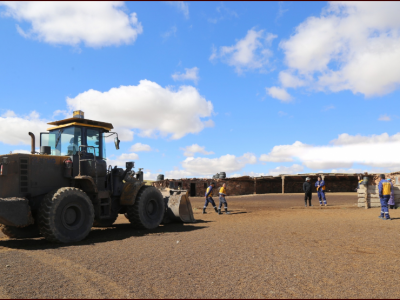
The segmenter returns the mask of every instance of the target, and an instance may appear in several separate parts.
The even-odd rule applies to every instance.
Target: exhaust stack
[[[31,154],[35,154],[35,135],[31,132],[29,132],[29,134],[31,137]]]

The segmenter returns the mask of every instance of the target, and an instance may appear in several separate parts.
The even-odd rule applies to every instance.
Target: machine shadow
[[[138,229],[134,228],[129,224],[115,224],[111,227],[93,228],[87,237],[82,241],[76,243],[66,244],[58,244],[49,242],[42,237],[33,239],[16,239],[0,240],[0,247],[4,247],[8,248],[30,250],[53,249],[73,246],[90,245],[112,241],[122,240],[133,237],[140,237],[148,235],[160,235],[170,233],[188,232],[207,228],[207,226],[201,226],[185,225],[182,223],[172,223],[163,225],[151,230]],[[197,223],[206,223],[210,221],[197,220]]]

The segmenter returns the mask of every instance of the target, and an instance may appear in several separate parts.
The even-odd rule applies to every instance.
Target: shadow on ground
[[[76,243],[66,244],[51,243],[43,238],[43,237],[31,239],[16,239],[0,240],[0,246],[9,248],[30,250],[49,249],[53,249],[63,247],[86,245],[92,245],[98,243],[102,243],[111,241],[122,240],[133,237],[139,237],[149,235],[160,235],[170,233],[188,232],[207,228],[207,226],[201,226],[185,225],[182,223],[169,223],[171,224],[161,225],[155,229],[149,230],[133,228],[131,224],[115,224],[110,227],[97,228],[93,228],[87,237],[82,241]],[[196,223],[207,223],[212,221],[196,220]]]

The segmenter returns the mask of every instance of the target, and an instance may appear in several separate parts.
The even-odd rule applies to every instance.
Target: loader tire
[[[69,187],[64,187],[47,194],[43,200],[39,212],[39,225],[40,233],[48,240],[52,242],[65,243],[77,242],[84,239],[89,233],[93,224],[94,218],[94,211],[92,203],[86,193],[77,188]]]
[[[113,213],[111,217],[107,219],[95,219],[93,225],[93,227],[109,227],[113,225],[116,220],[118,216],[118,213]]]
[[[126,216],[129,220],[132,225],[137,228],[148,229],[153,229],[159,226],[164,216],[165,210],[165,206],[163,197],[161,193],[157,188],[150,186],[143,186],[139,192],[136,198],[134,205],[125,207],[127,208]]]
[[[10,238],[22,239],[23,238],[33,238],[40,237],[40,232],[38,227],[37,224],[33,224],[22,228],[18,227],[11,226],[5,225],[1,225],[1,232]]]

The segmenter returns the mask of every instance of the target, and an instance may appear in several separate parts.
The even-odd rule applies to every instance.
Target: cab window
[[[100,139],[101,133],[100,135],[100,130],[96,129],[89,129],[88,127],[87,132],[87,146],[93,146],[94,148],[95,157],[96,156],[100,156]],[[93,148],[87,148],[87,152],[89,153],[93,153]]]
[[[48,135],[44,134],[41,134],[41,146],[51,146],[51,155],[54,155],[58,156],[62,155],[69,156],[76,154],[82,142],[82,131],[80,127],[74,127],[63,128],[55,130],[50,131]]]
[[[63,155],[70,156],[76,154],[78,150],[79,152],[79,147],[81,144],[81,136],[82,136],[80,127],[68,127],[63,130],[59,144],[61,144],[61,155]]]

